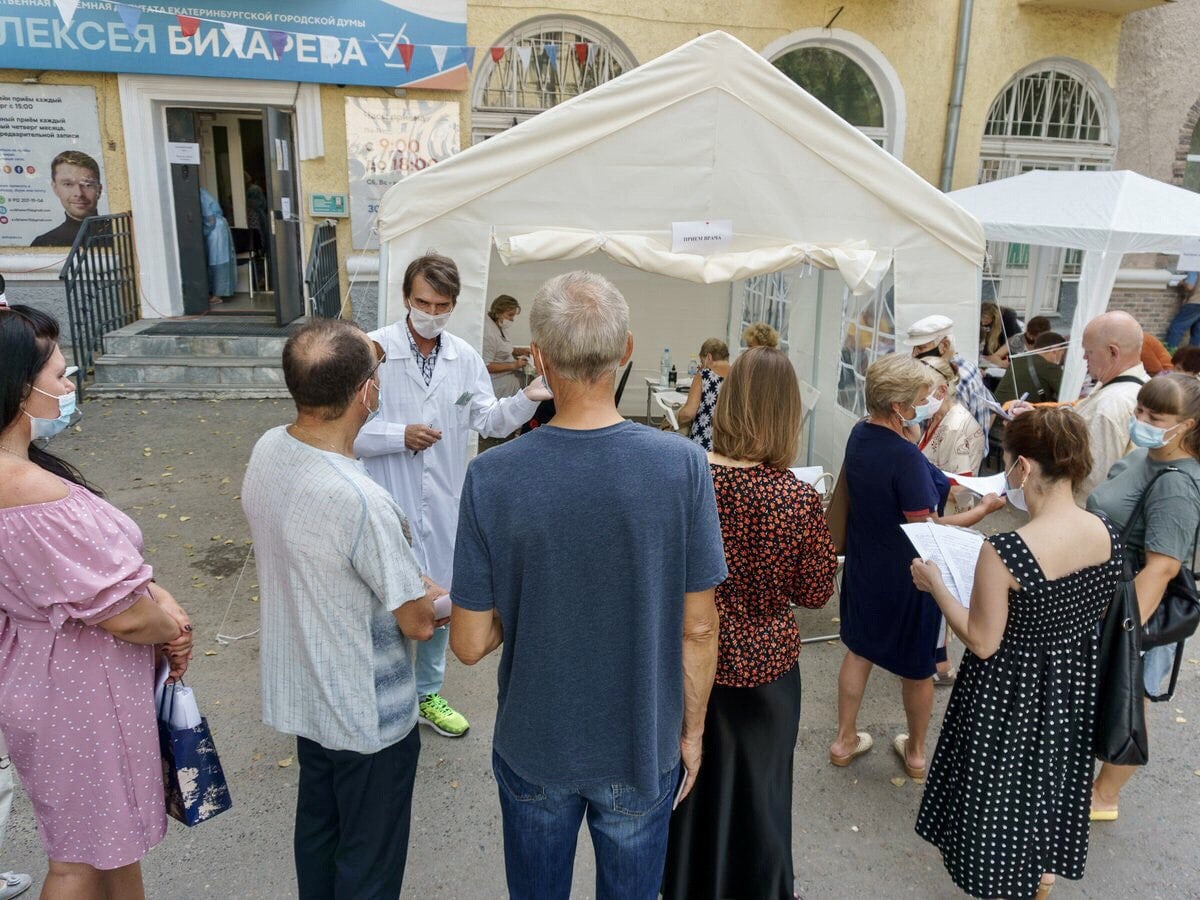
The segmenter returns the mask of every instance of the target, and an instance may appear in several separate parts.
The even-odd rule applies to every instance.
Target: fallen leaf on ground
[[[213,656],[217,655],[217,651],[213,650],[205,650],[204,653],[205,656]]]
[[[851,827],[851,831],[856,833],[859,832],[859,827],[856,825],[852,826]]]
[[[254,753],[252,756],[252,761],[255,762],[259,761],[263,758],[261,753]]]
[[[257,595],[252,595],[250,598],[251,602],[259,602],[259,596]]]
[[[226,477],[222,479],[221,480],[220,484],[228,484],[231,482],[231,478]]]
[[[459,781],[453,779],[449,784],[452,789],[457,789],[460,785]]]
[[[830,621],[834,624],[840,624],[840,618],[838,617],[832,617]]]
[[[167,514],[163,513],[157,514],[157,518],[161,519],[165,519],[167,518]]]
[[[290,756],[285,758],[278,761],[277,766],[281,768],[286,768],[292,765],[293,757]]]
[[[180,522],[185,522],[189,521],[192,517],[190,516],[180,516],[179,519]]]
[[[1178,724],[1187,724],[1187,719],[1182,716],[1177,716],[1174,721]]]
[[[897,776],[890,779],[891,783],[896,786],[900,787],[906,784],[907,780],[906,778]]]

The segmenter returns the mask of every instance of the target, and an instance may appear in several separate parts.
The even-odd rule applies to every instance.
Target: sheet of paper
[[[1004,496],[1006,492],[1006,483],[1004,473],[997,473],[993,475],[984,477],[978,477],[959,475],[942,470],[943,474],[954,484],[958,485],[982,497],[990,493]]]
[[[921,558],[932,561],[938,566],[947,587],[958,602],[965,608],[969,608],[975,568],[984,538],[979,532],[928,522],[904,524],[900,526]]]
[[[1006,420],[1011,421],[1013,418],[1012,414],[1005,410],[1002,405],[993,399],[987,399],[985,404],[989,410]]]

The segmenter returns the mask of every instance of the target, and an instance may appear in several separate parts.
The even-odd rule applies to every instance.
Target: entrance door
[[[180,283],[184,315],[200,315],[209,310],[208,270],[205,254],[195,249],[204,247],[203,226],[199,199],[200,167],[192,164],[172,164],[170,168],[176,227],[179,249]],[[168,141],[195,144],[198,140],[193,110],[184,108],[166,108],[166,115]]]
[[[297,201],[295,157],[291,113],[277,107],[266,107],[265,112],[267,146],[268,150],[273,249],[271,256],[271,283],[275,286],[277,323],[284,325],[304,315],[304,298],[301,285],[300,209]]]

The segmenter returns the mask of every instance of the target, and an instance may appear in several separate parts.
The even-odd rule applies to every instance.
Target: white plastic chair
[[[653,399],[665,415],[673,430],[679,431],[679,424],[676,412],[686,401],[686,397],[679,392],[673,391],[662,391],[653,393]]]

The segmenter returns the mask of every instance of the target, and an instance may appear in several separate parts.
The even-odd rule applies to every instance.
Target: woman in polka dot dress
[[[92,492],[74,469],[31,442],[65,428],[75,397],[53,319],[28,307],[0,308],[0,726],[33,809],[49,863],[42,899],[108,896],[134,900],[144,897],[139,860],[164,837],[166,825],[161,765],[153,700],[157,645],[162,645],[174,676],[184,672],[191,647],[190,622],[169,594],[151,583],[152,571],[142,558],[142,536],[133,521]]]
[[[1023,413],[1005,428],[1004,451],[1010,499],[1018,509],[1028,507],[1030,521],[1017,531],[990,537],[980,552],[969,612],[950,595],[935,564],[914,559],[911,572],[918,589],[929,591],[967,648],[944,720],[916,824],[917,833],[938,847],[953,882],[973,897],[1045,898],[1057,874],[1073,880],[1083,876],[1088,847],[1093,730],[1097,687],[1098,625],[1120,575],[1119,536],[1110,522],[1076,507],[1072,492],[1091,469],[1086,425],[1067,408],[1046,408]]]

